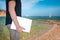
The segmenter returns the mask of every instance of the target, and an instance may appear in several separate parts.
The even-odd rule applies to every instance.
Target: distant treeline
[[[45,16],[30,16],[26,17],[28,16],[22,16],[24,17],[34,19],[45,19],[43,20],[48,19],[60,20],[60,16],[51,16],[53,17]]]
[[[5,10],[0,9],[0,12],[4,11],[5,12],[7,11]]]

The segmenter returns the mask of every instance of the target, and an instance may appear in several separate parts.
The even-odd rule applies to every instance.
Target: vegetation
[[[44,21],[37,19],[33,19],[33,21],[30,33],[21,32],[20,35],[20,40],[29,40],[27,39],[32,38],[42,34],[44,31],[48,30],[49,27],[45,24],[41,22],[43,22]],[[1,19],[3,18],[0,18],[0,40],[9,40],[10,38],[9,32],[5,25],[4,26],[5,22],[5,18]]]

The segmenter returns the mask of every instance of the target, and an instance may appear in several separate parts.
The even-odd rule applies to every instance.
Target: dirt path
[[[32,35],[24,40],[33,40],[38,37],[45,33],[52,28],[51,25],[45,24],[44,23],[44,27],[48,29],[40,30],[36,33],[37,34]]]
[[[51,29],[46,33],[41,36],[36,37],[34,40],[60,40],[60,24],[58,24],[56,23],[51,26],[54,28]]]

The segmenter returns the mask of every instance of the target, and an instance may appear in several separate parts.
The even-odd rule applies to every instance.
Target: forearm
[[[16,12],[15,11],[15,7],[10,7],[14,5],[13,4],[12,1],[9,3],[9,11],[11,17],[14,22],[14,23],[16,26],[17,28],[19,25],[19,24],[17,20]],[[10,5],[11,4],[12,2],[12,5]],[[15,1],[14,2],[15,4]]]
[[[19,24],[17,20],[16,14],[14,10],[11,10],[10,13],[10,15],[12,19],[13,22],[14,20],[14,24],[16,25],[16,28]],[[12,11],[13,11],[13,12],[12,13]]]

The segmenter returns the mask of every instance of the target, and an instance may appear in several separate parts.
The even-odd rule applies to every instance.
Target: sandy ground
[[[47,23],[52,26],[52,28],[46,32],[41,35],[41,34],[37,36],[33,36],[30,38],[26,40],[60,40],[60,23],[59,22],[55,22],[51,21],[53,22]]]
[[[45,33],[41,36],[36,37],[34,40],[60,40],[60,24],[55,23],[55,24],[52,25],[53,29],[52,27],[48,32]]]

